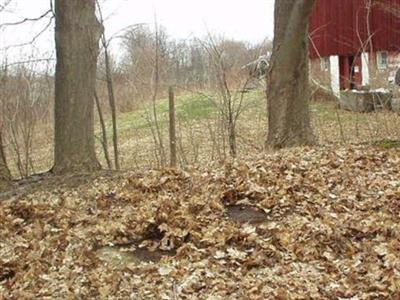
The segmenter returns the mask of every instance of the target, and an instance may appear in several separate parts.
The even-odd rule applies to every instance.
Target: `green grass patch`
[[[210,93],[205,93],[203,94],[188,94],[176,97],[175,101],[177,118],[183,120],[191,121],[192,120],[206,119],[214,114],[218,111],[216,104],[218,97],[217,95]],[[133,130],[150,129],[151,125],[154,121],[153,105],[149,103],[141,109],[132,112],[120,114],[118,117],[118,125],[119,131],[122,135],[126,131]],[[168,122],[168,105],[169,107],[168,99],[159,99],[156,104],[156,110],[157,116],[160,126],[166,126]],[[264,107],[263,102],[264,102],[263,93],[258,91],[253,91],[244,95],[244,103],[245,105],[258,108],[260,106]],[[109,130],[111,126],[111,122],[107,122],[107,130]]]
[[[208,93],[201,94],[199,93],[176,96],[176,112],[178,120],[193,121],[209,118],[219,111],[217,106],[218,99],[216,94]],[[128,135],[130,132],[140,130],[149,130],[154,122],[153,105],[149,103],[139,110],[121,114],[118,117],[118,128],[120,136]],[[265,101],[265,93],[261,90],[255,90],[244,94],[243,103],[243,109],[247,111],[246,115],[257,113],[264,113],[266,108]],[[311,104],[311,110],[314,116],[325,121],[337,121],[337,117],[338,109],[335,102],[315,102]],[[168,99],[163,99],[157,100],[156,107],[156,112],[160,127],[168,126]],[[355,115],[339,109],[340,119],[345,122],[349,119],[353,119]],[[107,119],[107,131],[111,135],[111,121]],[[238,101],[240,94],[238,93],[233,97]]]
[[[217,111],[215,104],[212,100],[211,95],[186,95],[188,96],[179,97],[176,104],[177,118],[184,118],[190,120],[203,119],[208,117],[213,114]]]
[[[177,118],[188,120],[205,119],[217,111],[215,105],[211,100],[208,95],[193,94],[189,95],[177,96],[175,100]],[[141,109],[131,112],[120,114],[118,117],[118,124],[119,132],[123,135],[125,131],[136,130],[145,130],[150,128],[154,121],[153,105],[149,103]],[[160,126],[164,126],[167,124],[169,115],[168,111],[169,107],[168,99],[161,99],[157,101],[155,109]],[[110,130],[111,123],[107,121],[107,130]]]
[[[315,102],[311,104],[311,112],[321,119],[328,121],[333,121],[337,120],[337,108],[335,103]]]
[[[385,149],[399,148],[400,146],[400,141],[398,140],[383,139],[383,140],[376,141],[371,144],[374,146],[379,147]]]

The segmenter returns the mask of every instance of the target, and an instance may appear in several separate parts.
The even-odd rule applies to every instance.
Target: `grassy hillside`
[[[212,161],[223,161],[229,157],[227,147],[226,131],[220,117],[218,106],[219,101],[218,96],[210,93],[189,93],[176,97],[178,146],[179,163],[184,166]],[[311,112],[314,130],[321,145],[335,145],[369,143],[384,140],[400,140],[400,118],[398,114],[384,111],[366,114],[339,110],[334,102],[316,102],[311,103]],[[121,164],[122,168],[141,170],[160,166],[159,145],[155,143],[155,129],[152,105],[150,103],[135,111],[118,115],[118,129],[120,146]],[[266,110],[266,102],[263,91],[253,91],[244,95],[244,108],[238,122],[237,129],[238,157],[244,157],[250,154],[263,152],[265,137],[267,131]],[[35,142],[32,149],[33,153],[32,160],[35,172],[46,171],[52,166],[52,130],[50,125],[36,130]],[[156,102],[156,110],[161,134],[166,156],[168,156],[168,99],[161,99]],[[105,163],[100,141],[101,131],[97,127],[96,134],[98,156],[105,167]],[[10,165],[14,175],[18,176],[15,157],[9,150]],[[107,118],[107,128],[109,145],[111,154],[111,122]]]
[[[188,94],[176,98],[178,134],[180,141],[181,164],[194,163],[216,159],[224,159],[227,155],[226,145],[217,144],[215,138],[222,140],[224,133],[221,123],[218,107],[214,104],[219,102],[216,95]],[[320,143],[324,145],[337,144],[365,143],[385,139],[395,140],[400,138],[400,119],[398,114],[384,111],[368,114],[349,112],[338,109],[336,103],[330,102],[312,102],[311,107],[313,125]],[[127,166],[143,167],[158,165],[155,152],[156,147],[153,140],[154,124],[152,105],[149,105],[137,111],[120,115],[118,121],[121,138],[121,144],[122,158]],[[243,112],[240,117],[237,128],[239,156],[254,152],[258,152],[264,147],[265,135],[267,130],[266,113],[266,102],[263,91],[253,91],[245,95]],[[168,99],[162,99],[156,103],[156,110],[163,138],[164,144],[168,144]]]
[[[218,95],[210,93],[200,93],[196,94],[187,94],[176,97],[176,111],[177,119],[192,121],[200,120],[212,117],[218,112],[219,102]],[[143,108],[136,111],[122,114],[118,116],[119,129],[123,131],[131,129],[143,129],[148,128],[152,125],[149,121],[149,117],[152,118],[153,114],[153,104],[146,104]],[[168,121],[168,99],[161,99],[156,102],[155,108],[161,125],[165,125]],[[252,105],[253,108],[262,106],[263,96],[261,91],[251,91],[245,95],[244,100],[246,106]]]

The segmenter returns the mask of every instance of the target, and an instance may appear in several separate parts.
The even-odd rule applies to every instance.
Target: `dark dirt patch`
[[[16,274],[15,269],[14,271],[14,266],[7,264],[2,264],[0,260],[1,271],[0,269],[0,282],[6,280],[13,279]]]
[[[247,205],[232,205],[226,207],[226,212],[229,218],[238,223],[248,223],[255,224],[262,223],[267,221],[267,215],[265,212],[258,208]]]

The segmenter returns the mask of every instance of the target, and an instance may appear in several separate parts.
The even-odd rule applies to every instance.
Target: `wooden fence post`
[[[169,129],[170,151],[170,167],[176,168],[177,164],[177,160],[176,139],[176,117],[175,102],[175,98],[174,91],[172,86],[170,86],[169,89]]]

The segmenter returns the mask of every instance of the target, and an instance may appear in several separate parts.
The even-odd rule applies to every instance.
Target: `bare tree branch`
[[[28,22],[34,22],[39,21],[44,18],[48,16],[48,15],[53,13],[52,9],[50,9],[38,17],[34,18],[25,18],[21,20],[16,22],[12,22],[0,24],[0,29],[4,27],[10,26],[14,26],[21,25]],[[1,12],[1,8],[0,10]]]
[[[13,0],[7,0],[2,4],[0,4],[0,12],[3,12],[11,2]]]
[[[1,49],[0,50],[6,51],[7,50],[14,48],[18,48],[34,44],[39,37],[52,25],[54,17],[52,16],[49,20],[48,24],[47,22],[46,25],[28,42],[22,43],[20,44],[10,45]]]

